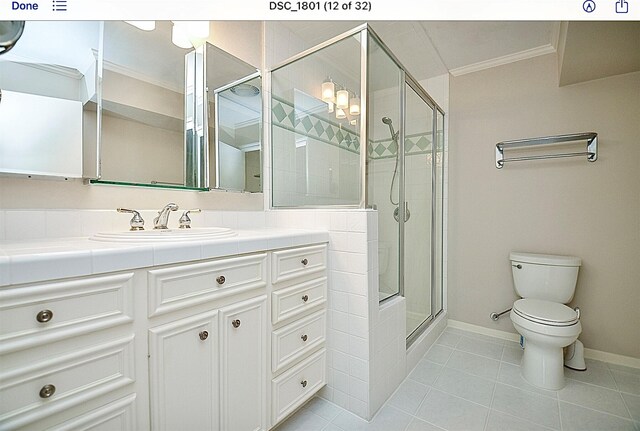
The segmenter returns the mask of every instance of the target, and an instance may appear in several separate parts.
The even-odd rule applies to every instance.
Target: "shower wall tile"
[[[348,298],[348,310],[351,316],[357,316],[367,318],[369,314],[368,303],[368,297],[352,294],[347,296]]]

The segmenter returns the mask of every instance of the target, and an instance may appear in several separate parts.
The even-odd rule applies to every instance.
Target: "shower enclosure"
[[[378,237],[379,301],[383,302],[400,295],[406,297],[407,343],[411,343],[443,308],[442,295],[442,211],[444,144],[444,112],[417,81],[406,70],[368,25],[364,25],[298,55],[271,72],[272,153],[272,208],[324,208],[329,207],[378,209]]]

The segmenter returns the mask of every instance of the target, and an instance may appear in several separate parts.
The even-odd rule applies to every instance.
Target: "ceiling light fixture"
[[[321,88],[322,100],[328,103],[333,103],[335,99],[335,85],[329,76],[322,84]],[[331,112],[333,111],[328,111]]]
[[[360,99],[357,95],[353,94],[355,95],[350,99],[349,112],[352,115],[356,116],[360,115]]]
[[[203,44],[209,36],[209,21],[173,21],[172,38],[172,42],[178,47],[187,49],[188,48],[197,47]]]
[[[336,92],[336,107],[342,109],[347,109],[349,106],[349,92],[345,89],[343,89]]]
[[[152,31],[156,28],[156,24],[155,21],[124,21],[127,23],[141,30],[146,31]]]

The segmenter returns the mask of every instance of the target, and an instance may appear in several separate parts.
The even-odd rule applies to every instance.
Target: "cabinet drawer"
[[[326,269],[326,245],[320,245],[273,252],[271,280],[273,284],[289,280],[297,277],[322,271]]]
[[[0,429],[10,429],[17,428],[72,407],[134,382],[133,335],[126,338],[39,362],[22,368],[3,372],[0,376]]]
[[[272,291],[272,323],[276,324],[282,321],[302,314],[318,305],[326,303],[327,285],[327,277],[322,278],[303,283],[288,288]]]
[[[155,316],[207,302],[214,299],[266,286],[266,253],[254,255],[224,259],[202,263],[191,264],[153,270],[148,271],[149,309],[149,317]]]
[[[273,372],[277,372],[289,366],[319,346],[323,344],[326,338],[326,313],[324,310],[285,326],[277,330],[272,333],[272,368]]]
[[[66,338],[72,337],[133,321],[133,301],[132,297],[133,273],[114,275],[4,289],[0,290],[0,354],[32,347]]]
[[[279,422],[303,403],[315,394],[326,382],[326,356],[325,349],[323,349],[273,380],[272,385],[273,418],[274,424]]]
[[[135,393],[125,397],[91,411],[83,415],[78,416],[65,422],[47,429],[49,431],[107,431],[111,430],[128,431],[135,431]]]

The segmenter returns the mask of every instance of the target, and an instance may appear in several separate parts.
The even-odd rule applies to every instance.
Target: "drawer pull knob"
[[[226,279],[224,276],[219,276],[216,278],[216,282],[220,285],[223,285],[225,283]]]
[[[303,334],[301,337],[302,341],[305,342],[307,341],[308,337],[306,334]]]
[[[56,391],[56,387],[55,386],[51,384],[47,384],[42,387],[39,393],[39,396],[44,399],[49,398],[54,395]]]
[[[299,383],[301,384],[303,388],[306,388],[307,384],[308,384],[307,380],[303,380]]]
[[[232,321],[232,325],[234,328],[238,328],[240,326],[241,322],[239,319],[236,319]]]
[[[304,266],[308,265],[308,260],[309,259],[305,258],[301,260],[302,265]]]
[[[39,312],[36,317],[36,320],[41,323],[46,323],[50,321],[53,317],[53,312],[50,310],[46,309]]]
[[[209,335],[208,332],[209,331],[201,331],[199,334],[199,339],[203,341],[207,339]]]
[[[309,298],[308,295],[307,296],[306,294],[302,296],[303,303],[304,302],[306,303],[307,302]]]

